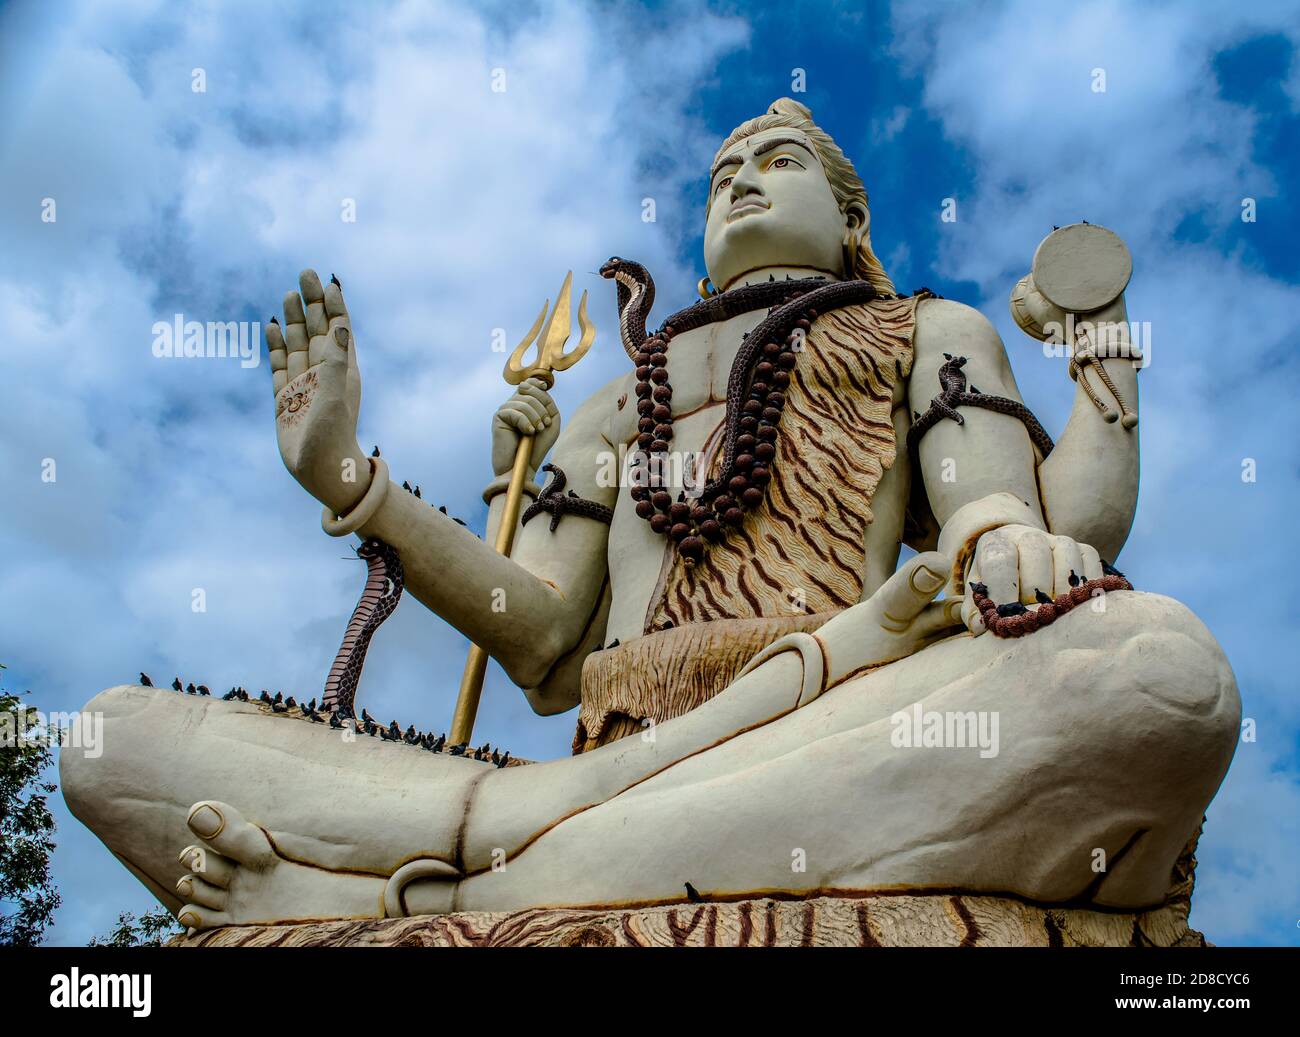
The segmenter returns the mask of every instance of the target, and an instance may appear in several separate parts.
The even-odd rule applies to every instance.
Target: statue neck
[[[743,286],[764,283],[774,279],[780,282],[788,278],[792,280],[813,277],[823,277],[833,281],[843,280],[843,272],[826,270],[809,266],[763,266],[742,272],[725,285],[714,285],[718,291],[724,291]]]

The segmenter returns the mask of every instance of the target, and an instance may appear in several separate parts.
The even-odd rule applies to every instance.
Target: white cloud
[[[910,114],[910,109],[903,105],[896,105],[887,115],[874,117],[871,121],[871,137],[874,143],[883,144],[892,140],[906,127]]]

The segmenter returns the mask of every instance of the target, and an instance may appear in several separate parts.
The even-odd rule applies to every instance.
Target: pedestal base
[[[172,946],[834,946],[1206,946],[1203,935],[1187,927],[1188,900],[1174,901],[1156,910],[1134,914],[1033,906],[1012,898],[968,895],[886,895],[859,897],[823,897],[800,901],[763,899],[602,910],[536,909],[510,913],[471,913],[360,921],[335,920],[293,925],[229,927],[174,940]]]

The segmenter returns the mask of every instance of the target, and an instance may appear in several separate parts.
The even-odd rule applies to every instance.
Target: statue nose
[[[731,186],[730,198],[733,203],[747,196],[763,196],[763,191],[757,182],[749,180],[742,181],[738,175]]]

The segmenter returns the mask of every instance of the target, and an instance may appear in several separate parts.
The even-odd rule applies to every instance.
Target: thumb
[[[911,626],[948,582],[952,563],[943,553],[932,551],[920,554],[907,561],[871,598],[879,604],[879,622],[884,629],[899,632]]]
[[[350,328],[339,322],[323,336],[324,342],[322,346],[320,359],[327,363],[341,364],[346,367],[349,363],[349,357],[353,350],[353,344]]]

